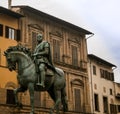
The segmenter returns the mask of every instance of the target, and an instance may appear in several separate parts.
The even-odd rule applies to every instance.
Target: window
[[[35,90],[34,99],[34,104],[36,107],[40,107],[41,103],[40,105],[40,100],[41,100],[40,97],[41,99],[41,95],[40,92],[36,91]]]
[[[97,84],[94,84],[94,89],[98,90],[97,89]]]
[[[113,95],[113,92],[111,88],[110,91],[110,95]]]
[[[114,81],[114,73],[111,73],[111,81]]]
[[[120,112],[120,105],[118,105],[117,108],[118,108],[118,112]]]
[[[2,53],[0,48],[0,65],[1,65]]]
[[[93,65],[93,74],[96,75],[96,66]]]
[[[5,34],[6,38],[8,38],[14,40],[15,38],[15,29],[11,28],[7,26],[5,28]]]
[[[3,26],[4,25],[0,24],[0,36],[3,36]]]
[[[108,113],[108,101],[107,97],[103,97],[103,107],[104,113]]]
[[[60,41],[58,40],[53,39],[53,57],[54,61],[60,61]]]
[[[104,78],[104,70],[102,69],[100,69],[100,72],[101,78]]]
[[[77,47],[76,46],[72,46],[72,65],[74,66],[78,66],[78,56]]]
[[[95,111],[99,111],[99,103],[98,94],[94,94],[94,101]]]
[[[109,72],[106,70],[100,69],[100,72],[101,78],[108,79],[106,80],[114,81],[114,73]]]
[[[32,49],[33,51],[37,43],[37,37],[38,33],[32,31]]]
[[[106,93],[106,87],[103,87],[103,92]]]
[[[81,102],[80,89],[74,89],[75,99],[75,111],[80,112],[82,107],[81,106]]]
[[[13,90],[9,90],[8,88],[7,93],[7,97],[6,104],[15,104],[15,98]]]
[[[112,104],[110,104],[110,114],[117,114],[117,109],[116,105]],[[119,111],[119,110],[118,109],[118,111]]]

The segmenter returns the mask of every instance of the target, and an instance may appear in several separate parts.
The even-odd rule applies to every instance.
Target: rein
[[[20,68],[18,73],[21,74],[23,71],[24,70],[28,68],[32,65],[32,62],[30,63],[26,66],[21,68],[21,70]],[[17,69],[17,71],[18,71],[18,70]]]
[[[26,65],[22,67],[18,70],[17,68],[16,72],[17,72],[21,74],[23,71],[24,70],[30,67],[33,63],[31,60],[28,64],[29,65]],[[18,72],[18,71],[19,71],[20,72]]]
[[[22,69],[26,69],[32,65],[32,62],[30,63],[26,66],[21,68]]]
[[[26,69],[30,67],[32,64],[32,62],[26,66],[21,68],[18,73],[18,69],[14,70],[15,72],[20,74],[21,71]]]

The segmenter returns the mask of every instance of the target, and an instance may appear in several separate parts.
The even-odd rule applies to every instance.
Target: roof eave
[[[89,58],[101,61],[101,63],[106,63],[108,65],[112,67],[117,67],[117,66],[105,60],[103,60],[103,59],[92,54],[88,54],[88,56]]]
[[[17,18],[25,17],[24,16],[15,12],[5,8],[0,6],[0,14],[4,14]]]
[[[48,18],[49,18],[54,21],[61,23],[64,25],[64,24],[70,27],[70,28],[74,28],[78,31],[82,32],[87,35],[92,34],[93,34],[93,33],[89,31],[75,25],[70,23],[58,18],[43,12],[29,6],[25,6],[23,5],[21,6],[11,6],[14,7],[20,7],[20,8],[28,10],[34,13],[36,13],[47,17]]]

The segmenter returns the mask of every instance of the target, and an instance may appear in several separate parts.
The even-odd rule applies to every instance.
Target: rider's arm
[[[43,51],[36,53],[36,56],[48,55],[49,53],[49,48],[45,47]]]
[[[46,43],[44,46],[44,50],[40,52],[35,53],[34,56],[41,56],[48,55],[49,54],[49,50],[50,46],[49,48],[49,43]]]

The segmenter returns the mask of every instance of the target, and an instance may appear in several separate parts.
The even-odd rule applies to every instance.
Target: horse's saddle
[[[54,74],[54,73],[51,69],[47,68],[46,71],[46,76],[53,76]]]

